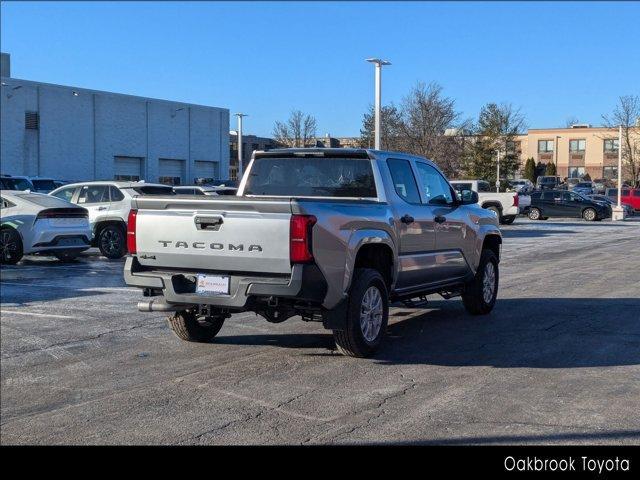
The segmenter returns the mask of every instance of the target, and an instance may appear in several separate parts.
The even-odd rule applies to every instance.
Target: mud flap
[[[322,315],[322,321],[325,329],[334,330],[345,330],[346,328],[347,321],[348,299],[343,299],[337,306],[330,310],[323,310]]]

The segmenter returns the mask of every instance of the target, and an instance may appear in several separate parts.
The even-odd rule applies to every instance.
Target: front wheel
[[[353,281],[350,291],[345,330],[334,330],[334,337],[337,348],[343,354],[349,356],[363,358],[372,356],[378,349],[385,335],[388,321],[388,294],[386,285],[381,275],[377,270],[365,268],[355,269]]]
[[[4,264],[13,265],[19,262],[23,256],[23,244],[19,233],[13,228],[8,228],[0,229],[0,263]]]
[[[516,218],[515,216],[505,216],[500,219],[500,223],[502,224],[509,225],[513,224]]]
[[[488,314],[493,308],[496,302],[499,280],[498,259],[492,250],[483,250],[481,256],[479,265],[475,277],[465,286],[465,290],[462,296],[463,304],[468,312],[473,315],[481,315]]]
[[[122,227],[115,225],[107,225],[101,229],[98,238],[98,246],[101,253],[106,257],[110,259],[117,259],[121,258],[126,254],[125,235]]]
[[[167,319],[170,327],[176,336],[183,340],[193,342],[209,342],[216,336],[222,327],[224,322],[224,317],[208,316],[210,317],[198,316],[193,312],[189,310],[183,310],[175,313]]]
[[[592,208],[588,208],[584,210],[583,215],[584,220],[589,221],[595,221],[597,217],[596,211]]]

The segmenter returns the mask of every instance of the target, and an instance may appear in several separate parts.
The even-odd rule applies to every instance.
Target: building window
[[[159,183],[167,185],[180,185],[181,181],[181,178],[177,176],[160,176],[159,179]]]
[[[618,175],[617,170],[617,166],[606,166],[604,167],[603,168],[603,178],[606,179],[613,179],[617,178]]]
[[[114,175],[114,180],[119,181],[129,181],[136,182],[140,180],[140,176],[138,175],[119,174],[115,174],[117,175]]]
[[[579,139],[575,140],[570,140],[569,145],[569,149],[571,153],[584,153],[584,152],[586,148],[586,140],[584,139]]]
[[[39,112],[28,111],[26,112],[25,113],[25,129],[30,129],[37,130],[39,127]]]
[[[540,153],[544,153],[553,152],[554,150],[554,141],[552,140],[539,140],[538,143],[538,152]]]
[[[585,174],[585,167],[570,167],[568,170],[568,177],[571,178],[582,178]]]
[[[617,139],[605,139],[604,142],[604,152],[607,153],[617,153],[619,148],[619,140]]]

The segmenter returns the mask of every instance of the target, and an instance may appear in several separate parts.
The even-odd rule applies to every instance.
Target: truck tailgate
[[[289,241],[291,203],[289,199],[263,199],[257,200],[240,197],[212,198],[197,198],[179,195],[163,197],[136,197],[133,208],[137,208],[136,231],[137,259],[141,265],[163,268],[178,268],[194,270],[212,270],[226,272],[252,272],[286,274],[291,272]]]

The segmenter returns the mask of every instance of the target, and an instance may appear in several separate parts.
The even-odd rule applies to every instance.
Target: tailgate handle
[[[213,215],[209,216],[197,216],[193,219],[196,226],[198,230],[218,230],[224,221],[223,216],[221,215]]]

